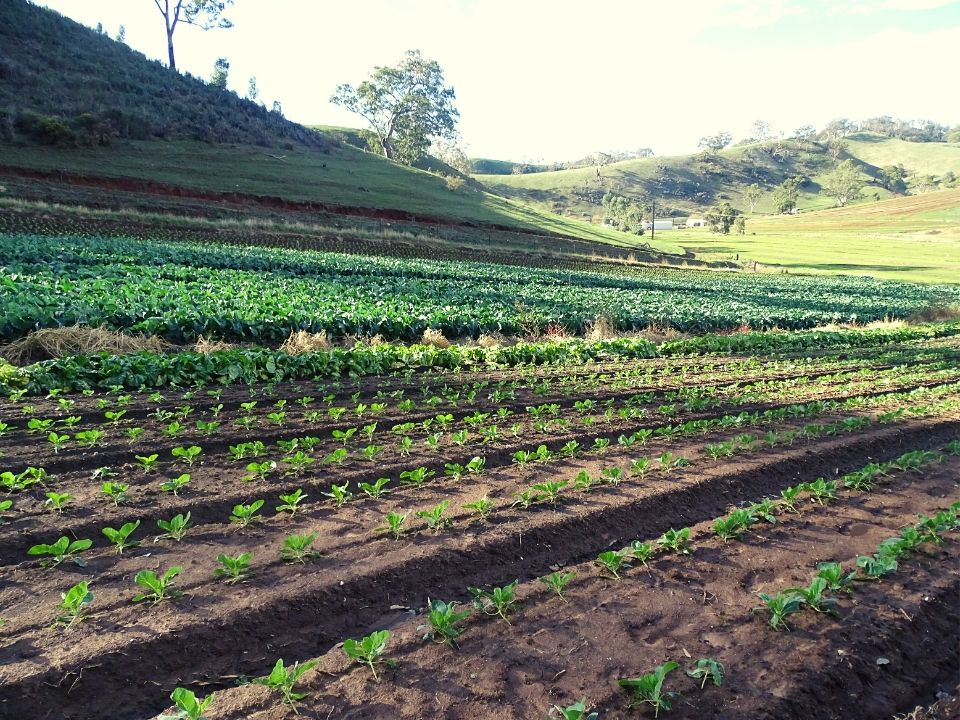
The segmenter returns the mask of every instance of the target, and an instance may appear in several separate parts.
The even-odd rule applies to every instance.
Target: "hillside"
[[[798,205],[801,209],[820,209],[832,206],[832,200],[820,194],[822,177],[833,169],[838,161],[832,158],[823,143],[789,140],[780,142],[772,141],[728,148],[710,156],[700,154],[627,160],[602,167],[598,179],[596,167],[516,175],[474,175],[477,180],[494,192],[535,203],[554,212],[598,222],[602,219],[601,199],[606,192],[618,193],[640,204],[654,197],[662,214],[671,212],[676,215],[700,214],[708,206],[725,200],[745,212],[750,206],[742,194],[746,187],[755,182],[767,191],[754,210],[759,213],[773,212],[772,190],[787,178],[801,175],[808,179],[801,187]],[[943,143],[916,143],[862,133],[848,139],[847,152],[840,159],[852,158],[860,165],[867,178],[874,179],[882,166],[902,164],[909,173],[960,173],[960,146]],[[878,185],[868,185],[864,194],[872,199],[875,192],[882,200],[892,194]]]
[[[166,197],[211,193],[230,194],[252,208],[262,198],[310,203],[329,215],[343,214],[348,225],[353,217],[427,222],[433,225],[454,225],[479,236],[483,227],[509,229],[541,235],[571,237],[630,249],[643,245],[638,237],[556,216],[525,204],[475,190],[458,178],[447,178],[394,164],[378,156],[357,149],[330,135],[288,121],[278,114],[191,77],[178,74],[115,41],[58,14],[20,0],[0,2],[0,182],[9,197],[24,197],[24,171],[44,171],[48,187],[42,199],[59,201],[76,195],[76,184],[99,185],[149,194],[158,190]],[[167,210],[168,201],[149,203],[139,196],[135,206],[152,210]],[[678,248],[665,241],[657,249],[671,253]],[[61,189],[53,188],[54,178],[66,179]]]
[[[748,219],[746,235],[715,235],[704,229],[681,230],[670,235],[673,240],[703,260],[738,260],[749,268],[757,260],[760,271],[869,275],[882,278],[932,283],[956,283],[960,278],[960,188],[793,215],[762,217]]]

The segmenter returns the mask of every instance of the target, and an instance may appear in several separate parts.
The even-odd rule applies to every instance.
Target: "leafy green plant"
[[[115,545],[118,554],[122,554],[123,550],[137,546],[141,543],[137,541],[130,540],[130,535],[140,526],[140,520],[124,523],[119,529],[107,527],[102,529],[102,533],[109,541]]]
[[[311,660],[303,663],[295,662],[291,667],[285,667],[282,659],[278,659],[271,673],[264,677],[256,679],[255,682],[275,690],[280,693],[283,702],[291,708],[298,715],[296,704],[308,696],[304,693],[296,692],[295,687],[302,676],[318,664],[319,660]]]
[[[159,576],[151,570],[141,570],[135,577],[135,582],[147,590],[133,597],[133,602],[148,600],[155,604],[164,600],[178,598],[182,593],[172,588],[176,577],[183,571],[181,566],[173,566]]]
[[[560,500],[560,492],[568,485],[568,481],[547,481],[532,485],[532,489],[538,493],[543,499],[555,506]]]
[[[45,567],[54,567],[68,560],[81,567],[85,566],[85,561],[76,554],[91,548],[92,541],[88,539],[70,541],[68,537],[64,536],[52,544],[39,544],[31,546],[27,551],[28,556],[49,556],[49,559],[42,560],[41,564]]]
[[[776,630],[783,629],[790,630],[785,621],[785,617],[800,611],[804,602],[803,598],[794,593],[786,592],[778,592],[775,596],[760,592],[758,596],[764,604],[753,609],[754,612],[765,610],[770,613],[769,624]]]
[[[55,625],[64,629],[68,629],[81,620],[85,611],[93,603],[93,594],[89,589],[89,581],[81,581],[70,588],[67,592],[62,594],[62,601],[59,607],[65,612],[56,618]]]
[[[361,640],[347,639],[343,642],[343,650],[348,657],[362,664],[366,664],[370,669],[375,680],[379,680],[375,665],[383,663],[392,664],[384,655],[390,635],[389,630],[380,630],[363,637]]]
[[[53,491],[49,491],[45,494],[47,499],[43,504],[54,509],[58,514],[62,514],[66,503],[70,501],[73,496],[68,493],[58,493]]]
[[[800,515],[800,512],[797,503],[801,494],[805,489],[803,485],[798,485],[785,488],[780,493],[780,498],[779,502],[780,506],[789,511]]]
[[[160,715],[157,720],[208,720],[202,713],[213,703],[214,697],[212,693],[202,700],[197,697],[194,692],[187,689],[177,687],[170,696],[177,709],[176,715]]]
[[[438,533],[445,527],[453,523],[449,518],[444,517],[444,513],[449,505],[449,501],[445,500],[428,510],[418,511],[415,516],[426,519],[428,528]]]
[[[828,611],[837,604],[836,600],[830,597],[823,597],[828,590],[828,581],[821,576],[815,576],[807,587],[803,587],[787,588],[784,593],[793,593],[802,599],[803,603],[816,612],[823,612]]]
[[[857,567],[861,569],[863,573],[863,579],[870,580],[877,580],[897,570],[899,566],[898,560],[894,556],[883,554],[878,554],[874,556],[858,556],[856,563]]]
[[[61,435],[56,432],[50,432],[46,438],[51,445],[56,455],[65,445],[70,440],[70,436],[65,434]]]
[[[743,533],[747,531],[756,520],[752,512],[748,509],[735,509],[726,517],[717,519],[713,524],[713,528],[716,534],[726,542],[731,539],[740,537]]]
[[[489,591],[474,587],[468,587],[468,591],[474,596],[474,606],[486,614],[498,616],[510,625],[507,615],[513,608],[517,601],[515,590],[520,580],[516,580],[502,587],[494,587]]]
[[[701,658],[696,661],[693,669],[687,671],[687,675],[693,678],[702,680],[701,685],[702,690],[705,686],[707,681],[712,680],[715,686],[721,687],[724,679],[724,666],[719,662],[712,658]]]
[[[567,601],[563,594],[566,587],[576,576],[575,570],[564,573],[556,571],[548,575],[538,578],[539,581],[555,592],[558,597],[565,602]]]
[[[417,627],[418,632],[426,630],[423,639],[448,644],[454,648],[458,647],[457,640],[464,631],[458,626],[472,614],[469,609],[461,611],[456,610],[457,603],[428,599],[428,607],[427,624]]]
[[[165,538],[173,539],[178,542],[182,540],[191,526],[191,512],[184,514],[178,514],[174,516],[169,520],[158,519],[157,524],[165,533],[157,537],[157,540]]]
[[[285,495],[280,495],[279,499],[284,503],[276,507],[276,512],[279,513],[289,512],[291,517],[295,515],[300,506],[301,502],[308,496],[303,493],[302,489],[297,488],[293,493]]]
[[[631,553],[634,559],[638,560],[643,566],[649,569],[648,561],[654,553],[655,549],[651,543],[635,540],[625,549]]]
[[[422,466],[411,470],[400,472],[400,481],[404,483],[413,485],[417,487],[422,486],[424,482],[434,476],[435,472]]]
[[[368,496],[374,498],[379,498],[388,493],[389,491],[385,489],[387,484],[390,482],[390,478],[384,477],[380,477],[374,484],[363,482],[359,483],[359,488]]]
[[[663,687],[667,674],[678,668],[679,664],[671,660],[658,666],[651,672],[636,678],[620,679],[617,683],[631,695],[630,708],[635,707],[638,703],[650,705],[654,710],[656,718],[661,710],[671,710],[675,694],[670,692],[664,692]]]
[[[178,496],[183,489],[191,482],[191,475],[186,473],[174,478],[169,479],[160,485],[161,491],[171,493],[175,496]]]
[[[819,478],[811,483],[806,483],[802,485],[803,489],[810,493],[813,501],[823,506],[828,502],[836,499],[837,481],[833,480],[828,481],[823,478]]]
[[[220,554],[216,557],[220,567],[215,568],[214,573],[215,578],[225,577],[226,584],[233,584],[239,582],[248,578],[250,574],[250,563],[252,556],[250,553],[240,553],[235,556]]]
[[[106,481],[101,485],[101,490],[113,500],[115,505],[117,506],[126,501],[127,497],[126,493],[129,488],[129,485],[117,482]]]
[[[463,504],[463,508],[474,512],[481,521],[487,521],[495,506],[494,502],[485,496],[471,503]]]
[[[844,591],[850,592],[854,580],[856,576],[855,570],[845,574],[841,564],[836,562],[822,562],[817,565],[817,570],[816,577],[823,579],[826,583],[826,591],[833,593]]]
[[[136,455],[135,458],[145,473],[151,472],[155,467],[158,461],[159,455],[155,453],[147,456]]]
[[[564,707],[555,705],[551,708],[549,718],[555,717],[559,720],[599,720],[599,714],[596,712],[588,712],[585,698],[584,698],[571,705]]]
[[[626,552],[620,551],[606,551],[600,553],[597,557],[596,562],[601,568],[610,574],[613,579],[617,580],[621,580],[620,572],[622,568],[629,567],[629,558]]]
[[[291,535],[284,539],[283,547],[281,550],[281,557],[284,561],[304,563],[306,559],[316,556],[317,553],[309,549],[318,536],[317,531],[312,533],[299,535],[297,534]]]
[[[642,457],[634,460],[631,465],[631,474],[642,479],[650,469],[650,460],[646,457]]]
[[[238,504],[234,506],[229,521],[241,527],[245,527],[253,522],[263,520],[257,513],[264,504],[264,500],[258,499],[249,504]]]
[[[515,500],[511,505],[511,507],[518,506],[523,509],[528,509],[531,505],[539,500],[541,496],[532,490],[526,490],[524,491],[519,491],[514,493]]]
[[[378,531],[384,532],[388,532],[392,535],[394,540],[398,541],[403,531],[403,525],[407,517],[407,514],[400,514],[392,512],[388,512],[385,517],[387,524],[386,526],[378,528]]]
[[[348,489],[349,485],[349,481],[340,485],[332,484],[330,493],[321,493],[325,496],[333,498],[337,507],[340,507],[351,500],[353,498],[353,494]]]
[[[683,555],[688,555],[691,551],[690,543],[691,529],[688,527],[677,530],[672,528],[665,532],[657,541],[661,547]]]

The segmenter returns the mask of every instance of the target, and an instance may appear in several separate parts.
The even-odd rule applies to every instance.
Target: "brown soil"
[[[935,448],[960,434],[960,419],[944,414],[892,422],[713,461],[703,456],[703,445],[746,432],[779,431],[856,414],[851,412],[676,438],[654,437],[643,447],[619,448],[615,438],[640,428],[785,405],[814,397],[841,398],[937,384],[936,376],[901,383],[878,368],[872,381],[849,375],[792,387],[768,381],[752,402],[658,417],[663,391],[645,405],[647,417],[581,427],[573,399],[623,398],[651,386],[643,375],[629,389],[565,387],[561,371],[541,369],[556,382],[547,396],[520,387],[498,443],[450,446],[449,434],[439,455],[422,448],[423,429],[409,458],[400,456],[389,428],[395,423],[451,411],[462,429],[464,415],[493,405],[486,399],[429,409],[419,406],[418,384],[459,386],[494,373],[389,380],[382,388],[407,387],[419,407],[406,416],[388,408],[384,417],[308,423],[294,400],[313,389],[277,388],[275,397],[257,396],[260,425],[247,432],[232,425],[249,391],[225,390],[220,432],[207,438],[193,433],[172,441],[161,434],[140,394],[118,427],[105,426],[104,446],[87,452],[71,446],[54,456],[43,437],[24,432],[22,415],[9,403],[0,408],[3,419],[21,427],[0,439],[4,468],[36,463],[57,475],[53,488],[74,495],[73,507],[61,517],[42,507],[43,491],[18,494],[0,532],[0,616],[7,622],[0,630],[0,716],[75,719],[95,717],[142,718],[161,711],[173,686],[220,690],[240,676],[262,675],[280,656],[290,661],[323,655],[324,673],[310,676],[312,700],[303,710],[310,717],[420,718],[543,717],[550,702],[570,703],[585,694],[606,718],[626,716],[612,677],[642,673],[669,657],[715,655],[728,666],[729,685],[697,694],[679,679],[685,697],[674,714],[681,717],[787,717],[814,697],[846,702],[840,689],[868,681],[872,651],[908,668],[906,683],[892,677],[851,719],[880,708],[889,715],[926,696],[957,665],[949,621],[956,610],[956,542],[911,562],[891,580],[856,593],[838,623],[800,620],[796,632],[778,636],[748,615],[755,591],[799,583],[825,552],[846,563],[922,511],[929,513],[957,498],[956,462],[918,478],[897,475],[872,495],[845,494],[837,506],[760,531],[745,543],[722,544],[706,538],[708,523],[733,503],[760,498],[802,480],[833,476],[918,448]],[[330,432],[378,420],[377,443],[391,446],[376,463],[355,459],[295,476],[240,483],[244,464],[228,460],[227,445],[262,438],[272,459],[281,460],[273,441],[312,434],[324,438],[311,453],[319,459],[337,445]],[[555,567],[589,562],[599,551],[698,522],[697,550],[691,559],[664,559],[615,586],[582,564],[569,608],[544,596],[534,578]],[[463,600],[467,585],[500,584],[521,578],[524,608],[513,627],[473,619],[460,653],[414,641],[426,596]],[[585,494],[567,491],[561,505],[509,508],[515,491],[548,479],[571,479],[582,468],[592,476],[641,456],[656,458],[664,449],[693,460],[691,467],[635,478]],[[389,650],[401,663],[377,686],[343,660],[335,644],[383,626],[397,631]],[[521,470],[511,461],[514,450],[575,439],[588,446],[596,436],[614,438],[609,450]],[[94,539],[85,567],[41,568],[24,553],[33,542],[51,542],[61,534]],[[153,607],[131,604],[136,571],[184,567],[177,584],[185,597]],[[90,579],[95,598],[91,617],[66,633],[50,630],[61,592],[80,579]],[[264,693],[248,688],[221,693],[211,718],[278,717],[284,713]],[[320,495],[334,483],[371,481],[388,474],[396,491],[379,501],[363,498],[338,509]],[[252,552],[254,576],[233,587],[211,579],[217,553]],[[131,487],[131,503],[115,508],[105,500],[89,473],[110,464]],[[317,557],[302,565],[282,563],[277,555],[285,535],[317,531]],[[538,432],[522,408],[555,399],[571,425],[565,431]],[[726,382],[752,371],[738,360],[704,361],[703,386],[747,392]],[[99,529],[140,518],[139,546],[118,556],[105,543]],[[194,526],[182,543],[155,541],[157,519],[190,510]],[[263,497],[265,522],[240,531],[226,522],[233,504]],[[55,399],[33,401],[33,417],[76,415],[100,419],[94,398],[77,398],[74,408],[60,412]],[[449,499],[453,528],[430,534],[413,513]],[[464,462],[475,454],[487,457],[485,474],[441,481],[444,462]],[[293,519],[273,514],[277,495],[297,487],[310,497]],[[409,513],[409,533],[396,542],[375,531],[388,511]],[[397,486],[399,471],[420,466],[434,468],[438,477],[419,488]],[[487,494],[499,506],[488,524],[473,519],[461,506]],[[269,430],[263,419],[276,397],[288,398],[289,424]],[[191,468],[169,459],[172,446],[202,445],[201,463]],[[160,481],[190,471],[192,483],[181,498],[158,492]],[[131,462],[148,448],[161,455],[160,470],[147,476]],[[123,430],[135,425],[149,428],[135,449],[126,444]],[[197,395],[197,416],[209,421],[212,399]],[[380,379],[361,382],[361,400],[369,403]],[[658,361],[648,364],[669,376],[677,366]],[[518,439],[505,432],[513,420],[524,422]],[[892,596],[914,622],[889,609]],[[767,368],[770,380],[793,371]],[[184,400],[171,397],[161,405],[172,409]],[[355,391],[349,384],[336,390],[341,398]],[[86,419],[68,434],[95,426]],[[800,658],[822,659],[803,670]],[[934,659],[920,664],[916,648]]]

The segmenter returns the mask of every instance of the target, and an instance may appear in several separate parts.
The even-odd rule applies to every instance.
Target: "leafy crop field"
[[[823,716],[867,720],[910,710],[955,675],[958,660],[960,456],[960,327],[933,326],[875,331],[752,333],[694,338],[656,346],[641,340],[518,346],[501,350],[428,348],[336,350],[280,361],[278,352],[245,350],[120,358],[62,358],[3,375],[0,408],[0,625],[2,713],[11,717],[141,719],[177,705],[185,717],[240,718],[587,718],[801,718],[819,706]],[[64,261],[120,262],[108,246]]]
[[[418,340],[426,329],[440,330],[450,338],[494,332],[528,334],[556,329],[579,334],[599,315],[607,315],[618,330],[638,330],[652,323],[688,331],[740,328],[805,328],[836,322],[862,322],[908,315],[929,306],[960,300],[960,286],[927,286],[879,282],[865,278],[822,278],[625,268],[602,273],[524,268],[479,263],[437,262],[203,244],[146,242],[137,240],[0,235],[0,304],[5,308],[0,324],[0,338],[10,341],[38,328],[85,324],[154,335],[179,343],[204,338],[277,345],[294,330],[324,331],[336,339],[347,335],[380,335],[386,339]]]

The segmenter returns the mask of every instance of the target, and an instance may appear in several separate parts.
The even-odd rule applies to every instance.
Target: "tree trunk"
[[[176,66],[173,41],[173,31],[171,27],[167,31],[167,41],[169,65],[169,69],[176,71]]]

